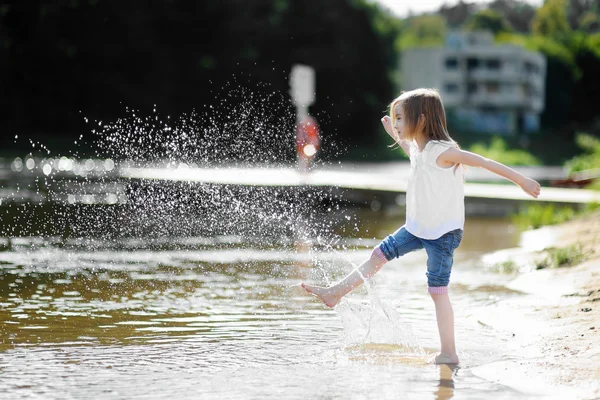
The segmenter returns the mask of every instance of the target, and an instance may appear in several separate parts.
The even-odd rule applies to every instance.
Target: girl
[[[502,164],[461,149],[450,137],[447,129],[445,112],[438,92],[433,89],[419,89],[403,93],[390,104],[390,115],[381,119],[386,131],[410,157],[411,171],[407,188],[405,225],[383,240],[372,252],[370,257],[340,282],[328,288],[301,283],[306,291],[316,296],[330,307],[334,307],[342,297],[371,277],[388,261],[419,249],[425,249],[428,257],[426,273],[429,293],[434,302],[441,347],[441,351],[435,358],[435,364],[454,364],[459,362],[454,340],[454,314],[448,295],[448,287],[454,251],[461,242],[464,224],[463,166],[482,167],[510,180],[521,187],[525,192],[536,199],[540,193],[540,185],[535,181],[526,177]]]

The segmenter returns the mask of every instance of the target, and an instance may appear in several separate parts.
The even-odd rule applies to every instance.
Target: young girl
[[[428,257],[426,273],[429,293],[434,302],[442,351],[434,358],[436,364],[453,364],[459,361],[455,346],[454,331],[454,314],[448,295],[448,287],[454,252],[461,242],[464,224],[463,166],[482,167],[510,180],[521,187],[525,192],[536,199],[540,193],[540,185],[535,181],[526,177],[502,164],[461,149],[450,137],[447,129],[445,112],[438,92],[433,89],[419,89],[403,93],[390,104],[390,117],[385,116],[382,120],[385,130],[410,157],[411,171],[407,188],[405,225],[383,240],[372,252],[370,257],[340,282],[328,288],[302,284],[302,288],[321,299],[328,307],[334,307],[342,297],[371,277],[388,261],[419,249],[425,249]]]

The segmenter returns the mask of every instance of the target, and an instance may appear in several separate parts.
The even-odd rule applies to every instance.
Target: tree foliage
[[[600,32],[600,16],[595,12],[587,11],[578,20],[577,24],[580,30],[587,33],[595,33]]]
[[[509,148],[506,142],[500,137],[497,136],[492,138],[491,143],[487,146],[484,144],[479,142],[472,145],[468,150],[483,156],[505,164],[514,166],[519,165],[540,165],[541,161],[533,155],[524,150],[518,149],[513,149]]]
[[[538,35],[556,38],[566,36],[571,30],[567,17],[567,12],[568,0],[546,0],[542,6],[537,10],[531,26],[532,33]]]
[[[423,15],[410,18],[407,22],[398,39],[397,46],[398,50],[402,50],[413,47],[422,46],[438,46],[444,43],[447,30],[447,24],[445,18],[439,15]]]
[[[483,9],[474,14],[469,18],[464,26],[465,29],[471,31],[484,31],[482,30],[490,31],[495,35],[502,33],[514,31],[510,25],[500,12],[490,9]]]
[[[600,139],[592,135],[585,133],[578,133],[576,137],[576,143],[583,151],[583,153],[574,157],[566,162],[565,165],[570,173],[595,169],[600,169]]]
[[[50,136],[72,142],[86,127],[82,117],[106,121],[122,116],[125,107],[149,111],[156,107],[161,114],[175,116],[203,108],[229,95],[230,87],[247,87],[258,96],[267,97],[274,92],[288,98],[289,84],[287,79],[292,65],[298,63],[312,65],[316,71],[316,101],[310,112],[317,117],[324,133],[324,148],[336,141],[354,145],[371,142],[370,133],[379,131],[380,114],[394,94],[389,72],[397,67],[393,44],[397,37],[398,22],[364,0],[252,0],[193,1],[175,0],[154,2],[132,1],[120,2],[104,0],[70,1],[14,0],[4,3],[0,9],[0,121],[0,130],[40,138]],[[292,104],[284,102],[291,113]]]
[[[600,10],[600,0],[568,0],[567,13],[567,17],[570,25],[572,29],[580,29],[583,27],[582,23],[585,23],[586,15],[589,19],[593,14],[597,15]]]
[[[530,28],[531,22],[535,14],[536,9],[531,5],[522,1],[516,0],[493,0],[489,5],[489,9],[493,10],[501,14],[505,20],[516,32],[525,33],[529,32]]]
[[[478,9],[477,5],[475,3],[471,3],[460,0],[459,2],[453,5],[449,5],[444,3],[440,8],[437,13],[444,18],[447,23],[449,28],[453,29],[457,29],[463,26],[465,23]]]

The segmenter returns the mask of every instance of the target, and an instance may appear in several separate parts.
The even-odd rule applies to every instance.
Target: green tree
[[[579,72],[573,88],[570,94],[573,100],[573,107],[569,116],[570,120],[579,124],[589,124],[598,118],[597,102],[600,97],[600,81],[598,78],[598,72],[600,69],[600,34],[590,34],[579,32],[573,32],[569,37],[566,45],[574,53],[574,60]]]
[[[588,33],[594,33],[600,31],[600,17],[596,12],[589,11],[582,15],[578,22],[578,26],[581,31]]]
[[[451,5],[443,4],[438,11],[437,14],[441,15],[446,21],[449,27],[453,29],[456,29],[464,25],[471,15],[476,12],[478,6],[474,3],[470,3],[460,0],[457,4]]]
[[[434,46],[443,45],[447,31],[447,26],[446,21],[441,15],[421,15],[409,19],[404,30],[398,40],[397,49],[401,50],[412,47],[423,46]]]
[[[479,31],[484,30],[491,31],[494,35],[505,32],[511,32],[513,29],[501,13],[491,9],[483,9],[470,17],[467,21],[464,27],[466,30],[473,31]]]
[[[488,4],[489,9],[499,12],[507,22],[515,31],[523,33],[529,33],[531,22],[535,15],[536,9],[531,5],[525,2],[518,0],[495,0]]]
[[[565,166],[568,170],[570,174],[581,171],[600,168],[600,139],[587,133],[578,133],[575,139],[577,144],[583,151],[583,153],[568,160],[565,164]]]
[[[54,142],[54,151],[58,151],[58,140],[67,148],[87,128],[83,119],[111,121],[123,116],[125,107],[146,112],[156,107],[161,114],[175,117],[195,110],[203,116],[197,119],[199,136],[206,132],[212,118],[222,118],[228,111],[220,103],[237,101],[235,88],[243,88],[257,97],[253,105],[275,110],[285,117],[294,112],[288,95],[290,67],[296,63],[312,65],[316,71],[316,100],[310,111],[318,119],[323,132],[324,155],[335,156],[342,149],[372,142],[372,136],[364,134],[378,131],[382,112],[395,94],[389,71],[396,68],[396,55],[393,47],[400,24],[364,0],[252,0],[193,1],[177,0],[153,2],[69,1],[0,1],[0,132],[13,132],[21,137],[14,147],[32,149],[26,138]],[[260,118],[279,120],[274,111]],[[221,114],[209,109],[208,105],[221,107]],[[6,140],[3,147],[13,146],[14,140]],[[280,126],[280,131],[293,131]]]
[[[486,145],[479,142],[472,145],[469,150],[478,154],[508,165],[540,165],[541,161],[533,155],[524,150],[516,148],[509,148],[508,144],[500,137],[496,136],[492,138],[490,145]]]
[[[567,16],[567,10],[568,4],[567,0],[546,0],[543,6],[538,9],[532,22],[531,30],[534,34],[551,37],[561,37],[566,35],[571,31]]]
[[[597,15],[599,6],[600,6],[600,1],[596,0],[568,0],[567,18],[572,29],[581,29],[583,20],[586,15],[595,14]]]

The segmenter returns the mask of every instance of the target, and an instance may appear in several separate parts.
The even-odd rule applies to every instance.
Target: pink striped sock
[[[371,258],[375,258],[377,261],[377,265],[380,267],[384,264],[388,262],[387,258],[383,252],[380,247],[378,247],[374,249],[372,253]]]
[[[439,295],[448,294],[448,287],[446,286],[442,286],[444,287],[428,287],[428,292],[431,294],[437,294]]]

